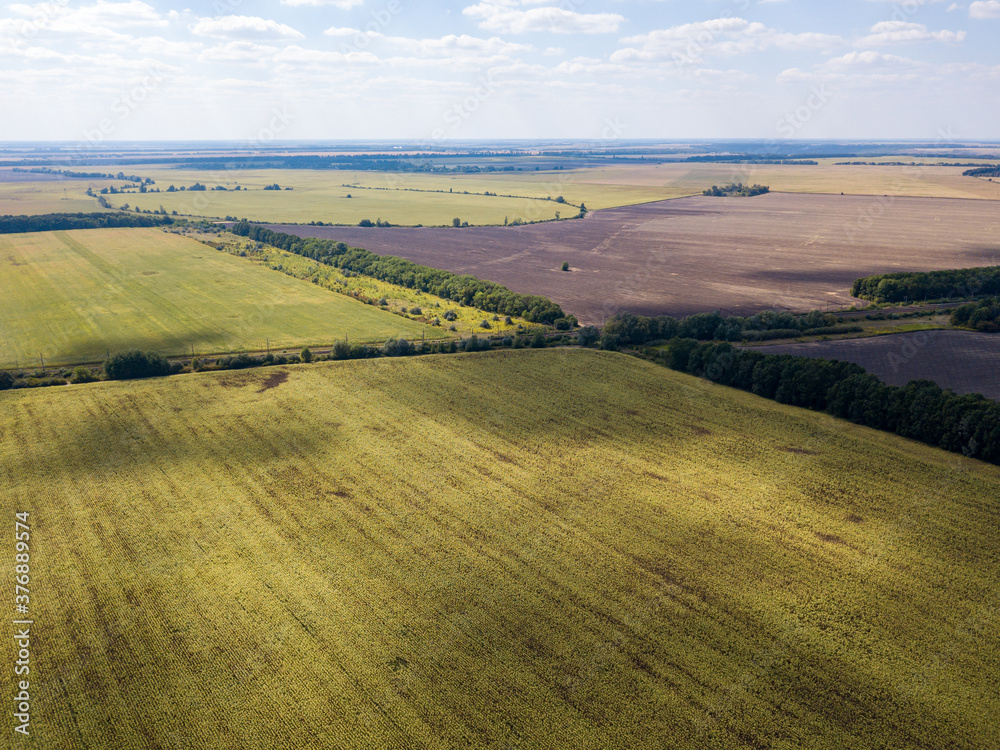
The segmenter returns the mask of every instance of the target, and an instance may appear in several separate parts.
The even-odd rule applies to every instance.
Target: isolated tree
[[[304,347],[300,353],[300,360],[303,362],[308,363],[312,361],[313,357],[311,350],[307,347]]]
[[[565,272],[567,272],[570,270],[570,266],[569,262],[564,261],[561,266],[561,270]]]
[[[455,216],[452,223],[453,227],[458,228],[462,226],[462,222],[460,218],[456,217]]]

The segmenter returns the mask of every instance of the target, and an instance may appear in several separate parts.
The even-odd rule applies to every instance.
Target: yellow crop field
[[[443,330],[378,310],[374,307],[212,249],[192,239],[154,229],[99,229],[0,235],[0,367],[72,363],[101,361],[110,351],[139,347],[173,355],[213,353],[277,348],[333,343],[335,339],[382,342],[391,336],[441,338],[447,335]]]
[[[30,514],[31,699],[33,746],[49,748],[595,748],[994,748],[1000,730],[998,561],[1000,470],[818,414],[785,407],[616,354],[560,349],[317,364],[0,393],[0,516],[13,532],[16,512]],[[0,670],[0,689],[16,696],[13,669]],[[5,638],[0,656],[9,666],[17,657],[15,641]],[[2,590],[14,591],[14,565],[3,565]]]

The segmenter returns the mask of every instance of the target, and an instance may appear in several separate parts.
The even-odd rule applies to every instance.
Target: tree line
[[[962,269],[924,272],[902,272],[874,275],[857,279],[852,286],[852,296],[878,303],[887,303],[949,298],[962,298],[980,295],[1000,294],[1000,266],[992,266]]]
[[[694,375],[786,404],[823,412],[855,423],[920,441],[929,445],[995,464],[1000,464],[1000,404],[979,394],[958,395],[927,380],[913,381],[902,387],[887,385],[858,365],[844,362],[763,353],[735,348],[729,343],[704,343],[689,339],[672,339],[662,351],[647,350],[659,361],[672,369]]]
[[[1000,177],[1000,165],[993,166],[988,166],[967,170],[963,172],[963,176],[986,177]]]
[[[0,234],[5,234],[78,229],[134,227],[152,227],[173,224],[174,220],[168,216],[140,215],[117,212],[109,213],[67,213],[32,216],[0,216]]]
[[[837,325],[835,316],[814,311],[801,315],[784,312],[763,311],[752,316],[723,316],[717,312],[696,314],[680,319],[671,316],[645,317],[629,313],[620,313],[607,320],[603,332],[606,342],[623,345],[638,345],[675,338],[687,338],[704,341],[759,341],[808,335],[823,335],[862,331],[861,327],[854,325]]]
[[[551,324],[565,315],[559,306],[543,296],[518,294],[500,284],[425,266],[394,256],[382,256],[329,239],[305,238],[278,232],[241,220],[229,230],[234,234],[267,244],[314,260],[323,264],[354,272],[408,288],[417,290],[501,315],[520,316],[531,322]]]

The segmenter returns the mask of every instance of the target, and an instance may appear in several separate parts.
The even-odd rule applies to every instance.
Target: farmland
[[[681,315],[720,309],[741,315],[782,306],[796,311],[855,305],[849,291],[854,280],[867,274],[904,270],[926,270],[990,265],[1000,250],[1000,203],[964,200],[773,194],[746,199],[695,197],[591,213],[586,219],[514,228],[351,228],[275,226],[275,230],[306,236],[329,237],[382,254],[395,254],[416,262],[496,281],[518,292],[543,294],[586,323],[601,323],[619,309],[646,315],[668,314]],[[570,274],[559,270],[564,260],[572,266]]]
[[[50,747],[438,747],[693,748],[742,746],[988,748],[1000,730],[997,561],[1000,471],[912,443],[714,386],[615,354],[556,350],[315,365],[0,394],[0,433],[22,436],[0,442],[1,512],[30,511],[33,525],[33,616],[39,624],[36,740]]]
[[[823,341],[758,347],[758,351],[771,354],[787,354],[855,362],[890,385],[904,385],[911,380],[926,379],[959,393],[978,393],[1000,401],[1000,335],[971,332],[935,330],[839,341]]]
[[[592,210],[633,205],[699,194],[708,186],[735,182],[768,184],[775,192],[980,199],[1000,200],[1000,184],[962,176],[962,167],[838,166],[829,158],[814,166],[714,164],[709,163],[617,164],[610,160],[602,167],[552,169],[553,159],[542,159],[545,171],[533,171],[531,158],[484,160],[497,167],[518,165],[513,172],[428,174],[340,170],[251,169],[211,170],[165,168],[161,165],[131,165],[126,170],[154,179],[159,190],[202,183],[211,188],[221,184],[230,190],[109,196],[112,206],[127,204],[149,210],[165,209],[179,214],[221,218],[229,215],[279,223],[306,223],[312,221],[349,225],[380,218],[397,225],[450,225],[455,216],[474,225],[496,225],[515,220],[540,221],[572,215],[582,201]],[[96,202],[84,194],[89,185],[96,189],[117,183],[105,180],[53,180],[49,175],[28,175],[0,169],[0,214],[22,214],[94,210]],[[264,191],[262,187],[276,183],[294,190]],[[572,206],[556,205],[545,199],[563,196]],[[247,190],[233,191],[238,184]]]
[[[0,297],[5,301],[0,310],[0,366],[35,365],[42,356],[47,364],[101,361],[109,351],[135,347],[171,354],[223,352],[265,348],[300,347],[346,337],[356,341],[384,341],[391,336],[441,338],[442,330],[380,311],[374,307],[217,251],[193,240],[154,229],[113,229],[0,235]]]

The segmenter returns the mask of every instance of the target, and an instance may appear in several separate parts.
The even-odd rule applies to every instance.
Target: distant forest
[[[109,212],[105,213],[70,213],[33,216],[0,216],[0,234],[22,233],[61,230],[132,227],[153,227],[173,224],[174,220],[168,216],[143,215],[120,212]]]

